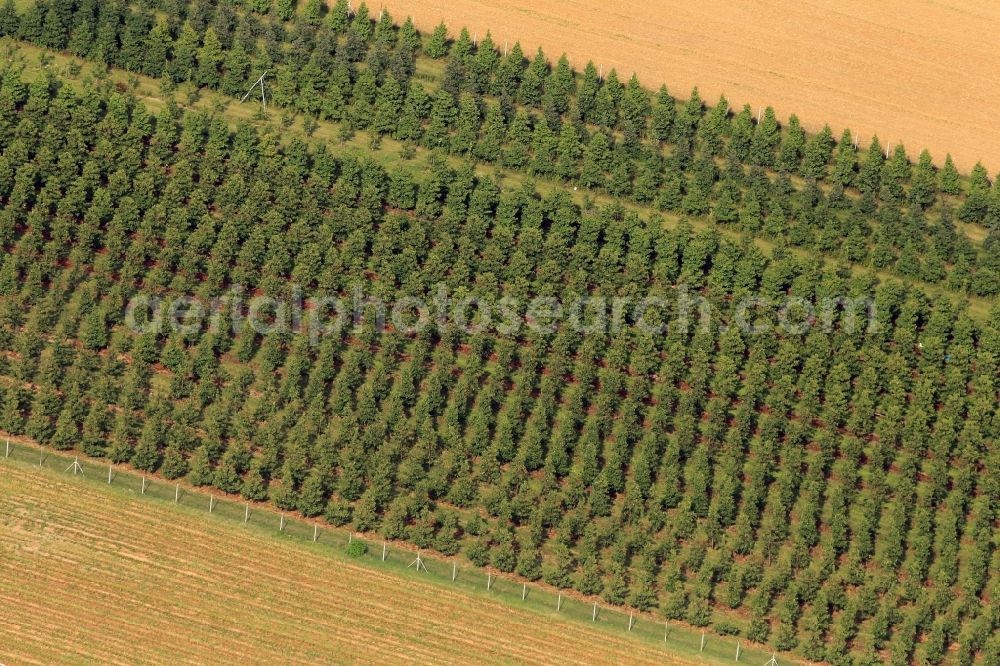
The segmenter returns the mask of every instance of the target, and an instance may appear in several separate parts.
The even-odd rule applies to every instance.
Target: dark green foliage
[[[0,7],[0,36],[10,36],[19,35],[20,19],[15,6],[13,0],[4,0],[4,2]]]
[[[363,531],[375,531],[498,569],[694,623],[841,664],[887,646],[894,661],[937,660],[954,641],[989,649],[985,596],[995,588],[994,465],[999,314],[988,320],[940,292],[951,286],[993,299],[1000,287],[996,232],[973,244],[952,218],[989,225],[999,196],[982,168],[964,185],[923,155],[912,166],[899,146],[888,160],[877,140],[858,163],[850,136],[806,135],[794,119],[782,130],[773,113],[705,106],[695,90],[686,102],[586,69],[577,83],[565,63],[525,62],[519,48],[503,58],[485,38],[475,47],[466,33],[451,46],[449,88],[411,79],[415,34],[347,13],[339,2],[317,26],[293,17],[271,47],[237,35],[209,10],[147,23],[156,43],[128,68],[162,73],[234,94],[271,66],[276,107],[440,149],[392,171],[331,144],[308,145],[295,125],[280,134],[170,105],[153,118],[134,97],[101,83],[79,92],[42,78],[27,84],[5,68],[0,85],[0,352],[0,428],[203,485]],[[358,283],[374,294],[430,298],[441,284],[456,298],[689,295],[715,312],[709,326],[671,326],[656,335],[637,330],[497,333],[431,329],[418,334],[353,325],[312,342],[297,332],[261,335],[228,330],[133,334],[124,323],[125,305],[136,294],[216,296],[235,283],[252,293],[347,294]],[[800,298],[815,309],[817,325],[802,333],[779,330],[756,336],[735,326],[742,297]],[[646,218],[624,202],[580,207],[554,178],[704,219]],[[824,300],[848,294],[874,297],[878,327],[850,327],[846,314],[822,311]],[[931,292],[819,262],[817,254],[943,284]],[[531,172],[545,185],[480,176],[456,154]],[[119,45],[138,18],[93,30],[95,42]],[[774,252],[732,238],[730,230],[771,235]],[[118,62],[120,48],[96,47],[86,55]]]

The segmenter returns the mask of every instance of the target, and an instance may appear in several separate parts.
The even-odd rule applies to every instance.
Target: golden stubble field
[[[173,506],[11,464],[0,467],[0,664],[104,663],[109,664],[164,663],[290,664],[345,663],[620,663],[626,654],[630,663],[689,663],[649,646],[571,622],[544,620],[536,613],[518,610],[499,603],[363,566],[310,549],[307,544],[271,536]]]
[[[980,160],[992,171],[1000,168],[1000,126],[994,115],[1000,100],[1000,47],[1000,3],[963,0],[663,0],[642,3],[610,0],[396,0],[387,5],[396,16],[412,15],[419,29],[430,30],[443,18],[455,35],[463,25],[481,37],[489,29],[499,46],[519,39],[529,55],[540,44],[552,59],[564,51],[579,70],[589,59],[626,77],[635,71],[648,88],[666,83],[674,94],[686,98],[693,85],[698,85],[704,99],[714,102],[723,92],[735,107],[772,105],[782,120],[795,112],[810,130],[829,122],[837,137],[845,127],[855,131],[864,145],[876,133],[884,143],[902,141],[914,158],[923,147],[929,149],[939,164],[949,151],[964,171]]]

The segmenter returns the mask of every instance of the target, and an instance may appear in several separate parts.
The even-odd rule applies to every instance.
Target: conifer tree
[[[575,80],[566,55],[563,53],[545,84],[545,92],[549,97],[556,112],[560,114],[564,113],[569,107],[569,98],[576,90]]]
[[[0,37],[18,35],[20,30],[20,17],[14,4],[13,0],[5,0],[0,7]]]
[[[189,81],[194,77],[196,70],[196,63],[199,47],[198,36],[189,22],[185,22],[173,47],[173,55],[168,70],[173,80],[178,81]]]
[[[946,157],[945,162],[940,175],[941,187],[941,191],[950,195],[958,195],[962,192],[959,174],[955,166],[949,153]]]
[[[60,15],[57,9],[58,4],[54,4],[45,10],[40,43],[45,47],[56,50],[62,50],[66,46],[68,39],[67,25],[64,24]]]
[[[366,43],[371,39],[373,31],[372,23],[366,3],[362,0],[351,21],[350,30],[353,34],[357,36],[362,43]]]
[[[212,485],[226,493],[237,493],[243,488],[243,481],[242,477],[246,460],[249,456],[249,452],[241,445],[236,445],[228,447],[215,468],[212,475]]]
[[[411,17],[407,16],[399,31],[399,46],[407,53],[409,57],[413,57],[421,48],[421,41],[420,36],[415,27]]]
[[[989,206],[989,198],[990,184],[988,174],[980,162],[973,167],[970,177],[968,194],[958,211],[958,215],[961,220],[968,222],[982,223],[986,216]]]
[[[512,102],[517,99],[524,68],[524,55],[519,43],[516,42],[504,58],[500,60],[493,78],[493,94],[502,99]]]
[[[104,455],[107,442],[107,422],[108,416],[106,407],[96,402],[93,402],[83,423],[81,440],[83,452],[88,455],[99,457]]]
[[[547,174],[553,171],[556,159],[557,140],[547,122],[543,119],[535,126],[531,143],[533,154],[531,163],[534,170],[539,173]]]
[[[486,115],[481,134],[474,151],[475,156],[479,159],[489,162],[496,162],[500,157],[501,149],[506,133],[506,128],[502,112],[498,105],[491,105],[487,107]]]
[[[519,93],[521,102],[529,106],[537,106],[541,104],[543,90],[548,68],[543,51],[539,48],[532,62],[525,71],[521,81],[520,91]]]
[[[853,138],[850,130],[845,129],[837,145],[834,157],[834,163],[831,178],[833,182],[845,187],[852,185],[855,177],[855,171],[856,157],[854,148],[852,142]]]
[[[197,448],[191,457],[189,463],[189,470],[187,476],[187,480],[195,486],[202,486],[210,484],[212,480],[211,458],[208,446],[203,444]]]
[[[303,482],[298,499],[298,509],[304,516],[311,517],[319,515],[327,508],[327,497],[329,482],[329,472],[321,465],[316,465],[310,471]]]
[[[250,5],[251,10],[259,14],[264,15],[268,14],[271,10],[272,4],[272,0],[250,0]]]
[[[69,450],[73,448],[79,440],[79,429],[72,410],[68,404],[60,413],[58,418],[52,440],[52,446],[58,450]]]
[[[698,137],[704,149],[711,155],[718,155],[722,154],[724,136],[728,122],[729,104],[724,96],[720,96],[719,102],[702,117],[698,127]]]
[[[627,147],[637,147],[640,141],[645,135],[648,118],[651,112],[651,106],[645,90],[641,86],[637,77],[634,73],[625,89],[621,104],[622,124],[624,135],[624,142]]]
[[[873,137],[864,162],[861,166],[857,180],[859,190],[863,193],[872,194],[877,193],[881,180],[881,173],[884,160],[883,151],[877,137]]]
[[[805,134],[800,125],[798,118],[793,114],[789,119],[789,124],[784,134],[776,166],[781,170],[787,172],[797,171],[801,163],[802,153],[805,143]]]
[[[378,96],[375,105],[372,129],[381,134],[389,134],[394,133],[401,113],[404,101],[404,93],[402,88],[393,76],[388,75],[378,92]]]
[[[276,0],[276,14],[279,19],[283,21],[289,21],[293,17],[295,9],[295,0]]]
[[[775,153],[781,141],[781,136],[777,120],[772,108],[768,106],[764,111],[763,116],[755,127],[751,143],[750,156],[750,163],[766,167],[773,166],[775,162]]]
[[[141,436],[133,452],[131,460],[132,464],[138,469],[149,472],[153,472],[159,467],[160,461],[160,454],[156,438],[147,432],[148,428],[144,428]]]
[[[592,111],[596,102],[596,98],[600,88],[599,73],[592,61],[588,61],[583,73],[582,81],[577,96],[577,105],[582,118],[585,120],[590,120]]]
[[[168,54],[172,45],[172,40],[167,22],[164,17],[158,17],[155,22],[147,37],[143,59],[142,72],[157,78],[163,74],[167,65]]]
[[[187,474],[188,470],[187,461],[180,447],[177,443],[172,443],[166,448],[160,470],[164,477],[170,480],[176,479],[182,477]]]
[[[747,103],[741,111],[733,120],[728,150],[728,154],[741,163],[749,161],[752,141],[755,131],[750,107]]]
[[[480,125],[481,114],[478,102],[473,95],[466,93],[461,96],[459,104],[459,111],[454,134],[451,140],[451,151],[465,155],[469,154],[475,146]]]
[[[424,51],[426,55],[434,59],[440,59],[448,55],[449,49],[449,40],[447,27],[442,20],[435,29],[429,38]]]
[[[666,85],[661,85],[656,98],[656,103],[652,112],[652,132],[657,141],[666,142],[670,137],[675,115],[675,101],[668,91]]]
[[[202,47],[198,50],[197,61],[197,84],[212,88],[218,88],[221,82],[219,68],[223,60],[222,46],[213,28],[209,27],[204,35]]]
[[[512,168],[520,168],[527,164],[530,157],[531,127],[527,114],[522,111],[518,111],[508,130],[505,144],[502,151],[502,162],[505,167]]]
[[[18,37],[23,40],[33,43],[40,43],[44,32],[44,6],[41,4],[32,4],[23,15],[20,16],[19,22]]]
[[[303,16],[309,25],[317,26],[321,25],[323,18],[323,13],[325,9],[325,4],[324,0],[307,0],[306,4],[303,10]]]
[[[256,457],[251,464],[240,490],[241,496],[248,500],[255,501],[264,501],[267,497],[267,482],[264,476],[263,466],[259,457]]]
[[[830,127],[826,124],[822,131],[810,138],[805,147],[801,167],[801,174],[805,179],[823,180],[827,173],[827,165],[830,158],[833,145],[833,139]]]
[[[583,153],[576,127],[571,123],[567,122],[562,125],[559,138],[557,152],[558,157],[556,170],[560,177],[568,180],[576,177],[579,169],[579,162]]]
[[[921,153],[918,159],[918,163],[913,176],[912,185],[910,193],[911,200],[924,208],[931,207],[935,203],[937,188],[937,178],[930,153],[925,149]]]

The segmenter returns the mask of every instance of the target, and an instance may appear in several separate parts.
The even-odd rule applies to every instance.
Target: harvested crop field
[[[0,604],[5,610],[0,627],[0,664],[105,663],[615,663],[625,655],[635,663],[690,663],[658,649],[571,622],[564,622],[431,584],[362,566],[304,544],[220,520],[181,506],[165,505],[85,481],[8,463],[0,466]]]
[[[519,39],[528,53],[541,44],[551,58],[565,51],[578,70],[590,59],[627,77],[634,70],[649,88],[665,82],[673,93],[684,96],[697,84],[704,99],[714,102],[723,92],[734,106],[772,105],[781,119],[795,112],[810,130],[829,122],[837,134],[850,127],[864,143],[874,134],[893,143],[902,141],[913,157],[923,148],[929,149],[939,163],[949,151],[960,168],[967,170],[979,159],[992,171],[1000,167],[1000,127],[994,122],[992,110],[1000,103],[1000,83],[994,74],[1000,67],[995,35],[1000,34],[1000,5],[966,0],[794,0],[715,0],[639,3],[599,0],[398,0],[389,6],[395,14],[411,14],[421,30],[430,30],[443,18],[455,35],[463,25],[481,36],[489,29],[498,44]]]

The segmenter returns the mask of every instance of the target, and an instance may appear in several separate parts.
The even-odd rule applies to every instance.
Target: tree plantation
[[[168,85],[188,82],[240,98],[261,74],[270,73],[271,101],[287,111],[340,122],[345,132],[359,129],[610,194],[670,213],[700,217],[789,246],[807,248],[842,261],[946,286],[950,290],[982,296],[1000,295],[1000,188],[993,187],[987,171],[978,165],[964,185],[948,157],[939,172],[926,151],[911,165],[903,146],[883,147],[876,138],[858,153],[849,131],[836,140],[829,130],[807,137],[794,116],[781,128],[772,110],[731,109],[724,98],[708,109],[694,89],[686,102],[677,100],[664,88],[650,94],[634,76],[622,83],[613,70],[604,78],[592,63],[578,76],[564,58],[551,65],[541,51],[528,58],[517,44],[502,54],[488,35],[475,44],[465,30],[452,42],[443,24],[425,46],[409,21],[397,28],[386,10],[374,22],[363,2],[352,16],[344,0],[323,15],[319,3],[305,3],[300,16],[291,17],[291,3],[148,0],[138,3],[84,1],[34,4],[19,18],[10,2],[0,12],[0,33],[127,70],[164,78]],[[956,229],[956,221],[993,231],[979,244]],[[414,75],[422,68],[436,73],[431,77]]]
[[[558,62],[441,29],[428,36],[348,3],[160,0],[38,3],[18,13],[9,0],[0,9],[0,33],[119,68],[241,97],[264,72],[273,109],[423,147],[419,175],[346,154],[338,145],[168,103],[155,114],[124,86],[98,81],[76,88],[47,70],[29,81],[14,65],[0,69],[0,429],[36,440],[323,519],[626,606],[832,664],[1000,663],[1000,556],[996,515],[1000,497],[1000,305],[985,315],[970,313],[965,297],[1000,295],[1000,190],[981,167],[965,178],[925,153],[912,165],[902,147],[855,150],[850,136],[805,135],[795,119],[780,127],[775,114],[675,98],[589,67],[581,74]],[[445,291],[449,302],[507,303],[519,326],[509,330],[439,321],[417,328],[379,322],[379,303],[433,303]],[[582,297],[592,304],[656,299],[657,307],[606,313],[618,325],[540,323],[532,302],[571,303]],[[301,318],[277,307],[268,333],[240,324],[237,308],[209,306],[235,293],[306,304]],[[353,302],[356,314],[345,326],[321,329],[309,305],[322,297]],[[177,302],[201,304],[212,316],[188,326],[153,326]],[[572,186],[615,197],[614,204],[575,203]],[[496,165],[498,178],[476,174],[474,162]],[[529,174],[511,186],[498,175]]]

